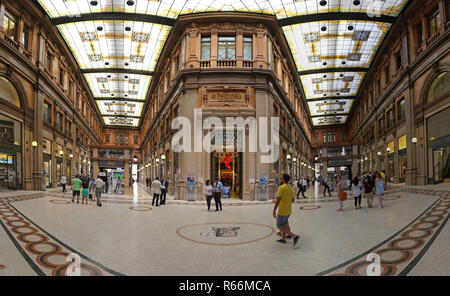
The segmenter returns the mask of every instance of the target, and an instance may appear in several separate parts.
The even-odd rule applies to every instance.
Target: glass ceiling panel
[[[318,101],[308,102],[309,109],[311,113],[311,116],[327,115],[334,114],[344,114],[349,113],[354,100],[338,99],[331,99],[329,100],[322,100]]]
[[[348,117],[347,115],[343,115],[341,116],[337,116],[317,117],[312,117],[313,125],[317,126],[334,125],[345,124],[346,121]]]
[[[305,93],[307,99],[316,99],[332,97],[337,97],[356,96],[365,73],[363,72],[334,72],[330,73],[321,73],[306,75],[302,75],[301,78],[302,83]]]
[[[162,48],[169,32],[171,27],[162,25],[141,22],[125,21],[86,21],[59,25],[58,28],[71,49],[81,69],[118,68],[133,70],[153,71],[154,70]]]
[[[386,23],[363,21],[347,21],[327,21],[304,23],[283,27],[287,39],[297,66],[299,71],[312,70],[324,68],[355,67],[369,67],[381,43],[390,27],[390,24]]]
[[[171,18],[176,18],[181,14],[185,14],[212,11],[229,11],[250,12],[274,14],[281,19],[294,16],[310,14],[334,12],[357,12],[393,16],[397,16],[408,0],[363,0],[359,1],[349,0],[330,0],[326,1],[310,0],[158,0],[137,0],[131,1],[132,5],[128,5],[128,1],[122,0],[99,0],[95,1],[87,0],[38,0],[52,18],[56,17],[95,13],[115,12],[136,13],[154,15]]]
[[[71,49],[82,70],[99,69],[104,72],[93,74],[84,74],[93,94],[96,98],[145,100],[151,80],[151,76],[131,74],[126,74],[127,70],[154,71],[163,46],[172,27],[151,23],[119,20],[87,21],[77,21],[74,17],[75,22],[58,25],[58,28]],[[361,72],[339,72],[339,68],[369,68],[378,49],[390,28],[391,24],[372,21],[360,21],[340,20],[338,21],[319,21],[290,25],[283,28],[299,71],[314,71],[318,74],[302,75],[301,79],[307,100],[314,99],[327,99],[326,102],[342,97],[356,96],[365,74]],[[403,0],[238,0],[43,0],[38,0],[51,18],[68,16],[75,17],[90,14],[113,12],[151,15],[176,19],[181,14],[221,11],[250,12],[273,14],[279,19],[312,14],[349,12],[366,14],[370,17],[377,16],[397,17],[408,1]],[[140,119],[106,116],[104,120],[106,125],[118,125],[137,126]],[[346,122],[347,115],[335,117],[313,117],[313,125],[337,124]],[[325,101],[321,100],[307,103],[312,116],[335,112],[325,108]],[[343,108],[347,114],[351,109],[354,100],[344,100],[346,106],[338,105],[329,108]],[[102,114],[106,114],[106,101],[98,101]],[[121,69],[125,74],[116,74],[108,73],[111,68]],[[337,69],[332,73],[321,73],[321,69]]]
[[[122,73],[92,73],[84,74],[92,93],[95,98],[122,98],[136,100],[145,100],[151,81],[151,76]]]
[[[139,119],[135,118],[117,117],[112,117],[108,116],[110,117],[103,117],[104,121],[106,125],[117,126],[123,126],[138,127],[139,123]]]
[[[112,116],[116,115],[125,116],[133,116],[131,117],[141,116],[142,109],[143,103],[138,102],[116,101],[109,101],[96,101],[99,108],[101,115],[105,115]]]

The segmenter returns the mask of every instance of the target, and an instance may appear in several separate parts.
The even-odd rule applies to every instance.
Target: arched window
[[[2,99],[18,107],[18,108],[22,108],[21,107],[19,96],[14,86],[6,79],[2,77],[0,77],[0,99]]]
[[[449,97],[450,97],[450,72],[445,72],[436,77],[435,79],[432,83],[428,91],[426,102],[427,103],[429,103],[437,99],[443,99]]]

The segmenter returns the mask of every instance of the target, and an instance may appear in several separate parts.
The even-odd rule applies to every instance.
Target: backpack
[[[373,190],[373,186],[372,182],[370,178],[369,178],[365,180],[364,179],[364,183],[365,193],[371,193]]]

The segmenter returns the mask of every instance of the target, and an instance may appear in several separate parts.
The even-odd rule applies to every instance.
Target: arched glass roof
[[[155,68],[163,46],[177,17],[184,14],[208,12],[246,12],[272,14],[277,17],[291,49],[301,80],[314,126],[345,124],[366,73],[391,26],[408,0],[138,0],[38,0],[59,30],[72,51],[86,79],[106,125],[139,127],[143,107]]]

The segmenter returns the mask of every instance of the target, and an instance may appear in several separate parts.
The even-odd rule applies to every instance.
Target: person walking
[[[160,205],[165,205],[166,200],[166,196],[169,184],[169,182],[164,178],[166,177],[162,177],[161,188],[161,194],[160,201]]]
[[[161,193],[161,182],[159,181],[159,177],[156,177],[154,181],[153,181],[151,186],[152,188],[153,193],[152,206],[154,206],[156,200],[156,207],[159,207],[158,201]]]
[[[92,177],[90,181],[89,192],[89,200],[94,200],[95,202],[94,189],[94,180]]]
[[[308,184],[307,181],[306,177],[303,177],[302,180],[301,184],[302,186],[302,195],[305,200],[306,198],[305,193],[307,189]]]
[[[373,206],[373,199],[374,185],[371,177],[370,174],[366,174],[364,178],[363,179],[363,184],[365,196],[367,200],[367,204],[368,208],[372,208]]]
[[[116,192],[117,184],[117,177],[113,177],[112,182],[112,184],[113,192]]]
[[[299,197],[300,192],[301,192],[303,197],[304,197],[302,185],[302,178],[304,177],[300,177],[300,178],[297,182],[297,187],[298,189],[296,197],[297,199],[301,199]]]
[[[76,195],[77,197],[77,203],[79,203],[80,193],[82,182],[79,178],[77,174],[74,179],[72,181],[72,186],[73,196],[72,201],[74,204],[74,199]]]
[[[294,201],[294,192],[291,186],[289,185],[290,177],[288,174],[284,174],[281,180],[281,184],[278,188],[277,193],[277,197],[273,211],[273,216],[276,220],[277,228],[280,229],[281,235],[281,239],[277,240],[277,242],[285,244],[287,235],[293,238],[293,246],[295,247],[299,240],[300,236],[296,235],[291,231],[288,219],[292,213],[292,204]],[[278,216],[277,213],[277,207],[278,209]]]
[[[358,174],[358,176],[355,176],[352,186],[353,188],[353,194],[355,202],[354,205],[355,205],[355,209],[361,209],[361,205],[362,189],[362,184],[360,179]]]
[[[380,173],[377,173],[375,183],[375,194],[378,198],[379,207],[382,208],[384,207],[383,204],[384,184],[384,182]]]
[[[344,188],[341,177],[339,174],[336,178],[336,191],[338,196],[339,204],[339,209],[336,211],[343,211],[344,205],[344,200],[346,200],[341,197],[341,194],[345,193],[344,192]]]
[[[94,189],[95,197],[97,202],[97,206],[100,207],[102,206],[101,199],[101,195],[104,190],[105,184],[105,182],[99,177],[101,176],[97,176],[97,178],[94,182]]]
[[[103,193],[107,194],[109,190],[110,177],[108,175],[106,178],[105,187],[105,192]]]
[[[223,190],[223,185],[216,177],[213,186],[213,191],[214,199],[216,207],[216,212],[220,210],[221,212],[222,210],[222,202],[221,202]]]
[[[213,197],[213,187],[210,183],[210,180],[206,180],[204,189],[204,193],[206,198],[208,212],[210,212],[211,201]]]
[[[82,204],[87,204],[89,195],[89,191],[90,185],[89,179],[88,177],[84,177],[82,180]]]
[[[60,180],[60,182],[62,186],[62,191],[63,193],[66,192],[67,179],[65,175],[63,175]]]
[[[324,187],[324,198],[326,195],[326,191],[328,191],[329,196],[331,196],[330,185],[330,179],[328,175],[324,175],[326,176],[324,177],[322,182]]]

